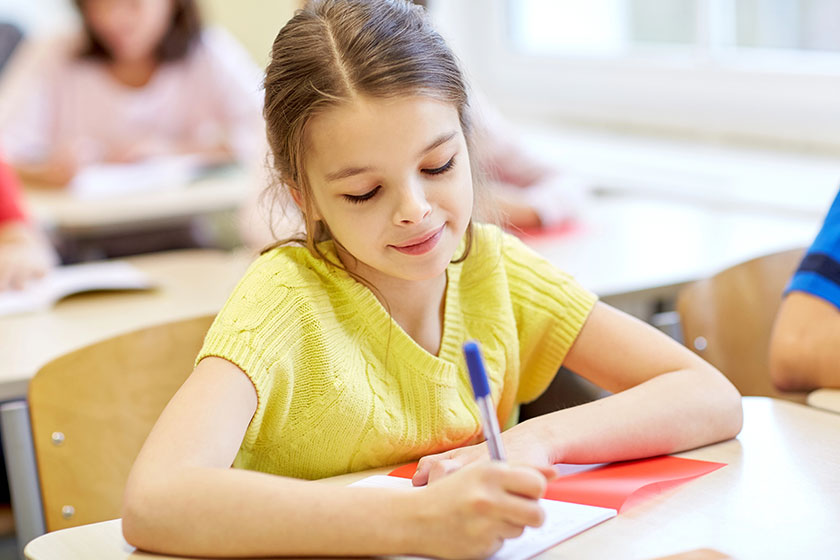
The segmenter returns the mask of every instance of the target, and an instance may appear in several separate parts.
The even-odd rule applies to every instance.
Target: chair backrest
[[[784,290],[803,255],[803,249],[793,249],[753,259],[724,270],[709,278],[697,281],[682,289],[678,294],[677,305],[685,344],[727,376],[743,395],[769,396],[804,402],[806,395],[802,393],[782,393],[775,389],[770,378],[768,361],[769,343],[772,326]]]
[[[193,363],[213,316],[203,316],[143,329],[96,343],[53,360],[39,370],[30,383],[29,402],[33,441],[40,483],[46,530],[50,531],[119,517],[123,490],[130,469],[143,443],[162,410],[193,369]]]

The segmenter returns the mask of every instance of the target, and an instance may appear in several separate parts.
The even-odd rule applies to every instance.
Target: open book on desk
[[[11,290],[0,293],[0,316],[31,312],[47,309],[63,298],[72,294],[92,291],[111,290],[140,290],[153,288],[153,284],[145,274],[129,263],[122,261],[104,261],[58,267],[49,272],[45,277],[32,283],[22,290]]]
[[[619,514],[622,510],[673,487],[723,467],[724,463],[704,461],[668,456],[660,456],[647,459],[606,464],[582,465],[554,465],[560,477],[549,482],[545,495],[541,502],[546,515],[544,525],[538,528],[527,528],[519,538],[507,540],[492,558],[496,560],[522,560],[530,558],[579,533]],[[414,463],[397,468],[387,476],[368,477],[355,485],[412,488],[411,478],[418,464]]]
[[[517,538],[505,540],[504,545],[490,558],[494,560],[523,560],[534,556],[560,542],[585,530],[617,515],[617,511],[613,509],[545,499],[541,499],[540,503],[545,513],[544,524],[537,528],[529,527]],[[377,475],[369,477],[352,484],[352,486],[408,489],[413,488],[411,480],[392,476]],[[422,487],[418,487],[418,491],[422,491]]]

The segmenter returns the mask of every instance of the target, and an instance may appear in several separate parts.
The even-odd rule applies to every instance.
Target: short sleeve
[[[799,265],[785,293],[793,291],[806,292],[821,298],[831,303],[840,310],[840,192],[838,192],[818,234]]]
[[[504,235],[503,261],[511,288],[511,301],[513,305],[519,340],[521,371],[516,401],[521,403],[533,401],[547,388],[577,337],[597,300],[596,295],[584,288],[570,275],[560,270],[515,237]]]

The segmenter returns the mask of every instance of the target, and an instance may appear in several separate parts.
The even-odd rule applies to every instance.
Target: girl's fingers
[[[512,525],[520,527],[530,526],[531,527],[538,527],[543,524],[545,517],[545,513],[538,501],[524,498],[512,495],[509,495],[499,503],[503,509],[501,510],[504,521]]]
[[[460,461],[453,459],[442,459],[444,460],[437,461],[432,464],[428,472],[428,483],[432,483],[458,470],[463,466]]]
[[[446,452],[422,457],[418,462],[418,466],[412,478],[412,482],[414,486],[421,486],[426,485],[429,481],[429,473],[432,468],[438,461],[443,460],[451,456],[452,452],[448,451]]]
[[[525,527],[517,524],[506,522],[503,522],[498,535],[504,539],[508,539],[520,537],[524,531]]]
[[[533,467],[511,467],[509,471],[505,474],[502,480],[503,487],[505,491],[534,500],[542,497],[545,492],[547,482],[547,478],[541,469],[537,469]]]

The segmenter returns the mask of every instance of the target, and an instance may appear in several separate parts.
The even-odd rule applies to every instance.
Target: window
[[[840,149],[840,24],[840,2],[832,0],[436,0],[429,4],[439,26],[464,60],[474,82],[509,113],[578,122],[676,132],[697,136],[824,147]]]
[[[618,53],[646,47],[675,48],[700,48],[712,51],[753,48],[840,52],[840,3],[834,0],[674,0],[590,0],[583,2],[572,0],[507,0],[507,7],[510,20],[509,37],[514,47],[535,55],[577,52]]]

